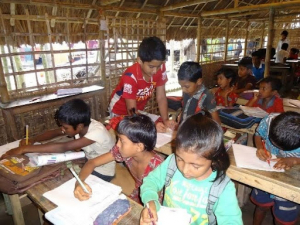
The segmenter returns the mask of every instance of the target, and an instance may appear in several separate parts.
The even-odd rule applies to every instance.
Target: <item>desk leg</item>
[[[40,222],[41,225],[44,223],[44,218],[43,220],[44,214],[40,209],[40,208],[37,207],[38,211],[39,218]]]
[[[24,219],[21,205],[18,193],[13,195],[8,195],[12,206],[13,218],[14,224],[17,225],[25,225],[25,223]]]

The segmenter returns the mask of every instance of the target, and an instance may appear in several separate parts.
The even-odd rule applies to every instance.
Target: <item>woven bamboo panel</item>
[[[48,130],[57,128],[57,125],[54,119],[54,115],[57,109],[64,103],[70,100],[75,98],[79,98],[83,100],[90,106],[91,112],[91,118],[98,120],[106,116],[106,96],[104,90],[91,92],[48,101],[29,105],[20,106],[2,110],[4,118],[4,122],[2,125],[0,117],[0,130],[6,128],[6,132],[1,132],[7,134],[7,141],[10,142],[23,138],[25,133],[24,127],[29,124],[29,132],[30,136],[34,136],[42,133]],[[0,141],[6,137],[0,137]],[[3,143],[0,144],[4,144],[7,142]]]

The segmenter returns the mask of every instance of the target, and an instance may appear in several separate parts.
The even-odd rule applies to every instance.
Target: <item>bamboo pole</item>
[[[171,5],[163,7],[160,8],[160,11],[165,11],[172,10],[185,7],[201,4],[211,2],[218,1],[216,0],[191,0],[189,1],[185,1],[173,4],[174,5]]]
[[[6,83],[3,69],[1,57],[0,59],[0,90],[1,102],[4,103],[8,103],[10,100],[7,88],[7,84]]]
[[[10,11],[11,15],[15,15],[15,3],[11,3],[10,6]],[[15,26],[15,19],[13,18],[10,19],[10,24],[11,26]]]
[[[270,67],[271,51],[273,38],[274,28],[274,16],[275,12],[274,8],[270,8],[269,16],[268,31],[268,38],[266,54],[265,62],[265,66],[264,77],[270,76],[269,75]]]
[[[200,56],[201,52],[200,54],[201,39],[201,27],[202,19],[200,16],[198,19],[197,37],[197,53],[196,62],[198,62],[199,64],[200,60]]]
[[[294,6],[299,6],[300,0],[297,0],[293,1],[276,3],[261,4],[248,6],[233,8],[218,10],[202,12],[201,15],[203,17],[220,15],[236,13],[247,12],[253,10],[264,10],[270,8],[270,7],[275,8],[282,8]]]
[[[260,40],[261,38],[260,44],[260,48],[263,48],[264,38],[264,37],[265,23],[263,23],[261,35]]]
[[[245,58],[247,51],[248,44],[249,32],[249,20],[247,20],[246,27],[246,35],[244,45],[244,55],[243,55]]]
[[[227,19],[226,24],[226,30],[225,45],[225,55],[224,59],[226,63],[227,60],[228,49],[229,35],[229,29],[230,21],[231,20]]]

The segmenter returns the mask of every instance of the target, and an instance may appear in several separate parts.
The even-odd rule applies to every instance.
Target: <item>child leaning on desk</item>
[[[79,178],[83,181],[89,176],[95,167],[104,165],[107,163],[116,161],[119,162],[124,162],[129,170],[135,181],[135,188],[130,196],[135,202],[141,203],[139,195],[140,191],[140,187],[145,177],[165,159],[154,151],[153,152],[156,142],[157,133],[156,130],[155,125],[149,117],[145,115],[139,115],[133,114],[133,116],[125,116],[120,122],[117,127],[118,142],[109,152],[93,159],[88,161],[80,171]],[[81,186],[76,183],[73,195],[80,200],[84,200],[89,199],[90,195],[89,193],[85,193]],[[85,185],[91,194],[91,189],[86,183]]]
[[[300,164],[300,113],[290,111],[279,114],[271,114],[260,122],[255,135],[255,142],[257,149],[256,155],[261,160],[265,161],[270,160],[271,153],[277,156],[277,162],[274,166],[274,168],[281,169],[289,169],[295,165]],[[269,209],[273,206],[273,214],[277,224],[288,224],[290,225],[295,224],[300,210],[300,205],[295,203],[270,194],[264,191],[254,188],[249,199],[257,206],[254,215],[254,220],[253,224],[263,224],[264,217]],[[266,152],[265,150],[262,141],[265,141]]]
[[[140,225],[146,225],[157,220],[157,212],[160,208],[157,193],[164,188],[168,170],[170,159],[175,156],[177,168],[171,180],[170,185],[165,188],[165,192],[163,205],[172,208],[184,208],[192,217],[191,225],[208,224],[208,217],[206,210],[210,189],[214,181],[220,177],[224,179],[226,175],[226,171],[230,164],[228,155],[225,149],[223,139],[223,131],[219,124],[206,115],[210,113],[203,111],[187,118],[179,127],[176,139],[176,148],[175,153],[171,155],[145,178],[141,187],[141,197],[144,205],[148,205],[153,217],[150,217],[147,207],[141,213]],[[228,224],[243,224],[242,219],[241,211],[238,205],[234,183],[229,181],[212,209],[215,215],[218,223],[223,225]]]
[[[278,93],[282,85],[280,80],[269,76],[263,79],[259,82],[259,92],[254,92],[254,97],[247,102],[246,106],[254,107],[258,107],[264,110],[269,113],[279,113],[284,112],[283,104],[283,100],[280,98]]]
[[[92,159],[100,155],[107,153],[115,145],[115,139],[106,129],[104,125],[97,121],[90,118],[91,116],[90,108],[82,99],[74,99],[62,104],[55,114],[55,119],[60,128],[48,131],[40,135],[33,137],[28,140],[29,145],[25,145],[25,140],[21,140],[19,147],[8,151],[3,157],[8,155],[23,154],[31,152],[46,153],[58,153],[73,150],[78,151],[83,149],[88,160]],[[93,174],[109,182],[114,177],[115,171],[115,162],[111,162],[103,166],[94,168]],[[49,140],[60,136],[65,136],[74,137],[72,141],[43,144],[39,145],[33,145],[34,143]]]
[[[182,112],[180,118],[180,122],[187,118],[188,116],[193,115],[203,110],[208,110],[211,114],[213,119],[221,125],[221,122],[217,111],[215,99],[213,94],[207,89],[203,83],[202,76],[202,69],[199,63],[187,61],[183,63],[180,67],[177,75],[179,83],[182,89],[183,95],[183,107]]]

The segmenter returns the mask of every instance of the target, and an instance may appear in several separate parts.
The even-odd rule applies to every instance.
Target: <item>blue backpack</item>
[[[245,115],[243,111],[243,110],[238,107],[232,107],[228,108],[223,108],[218,110],[218,112],[221,122],[226,125],[237,129],[248,128],[252,127],[254,124],[260,122],[261,118],[254,117]]]
[[[213,210],[214,205],[225,188],[230,180],[230,179],[226,174],[225,177],[220,177],[215,181],[214,181],[212,186],[211,186],[208,198],[208,202],[207,205],[206,210],[208,217],[208,224],[211,225],[216,225],[217,223]],[[175,157],[176,156],[172,155],[168,165],[167,174],[165,182],[165,187],[169,186],[171,182],[171,178],[172,178],[177,169]]]

